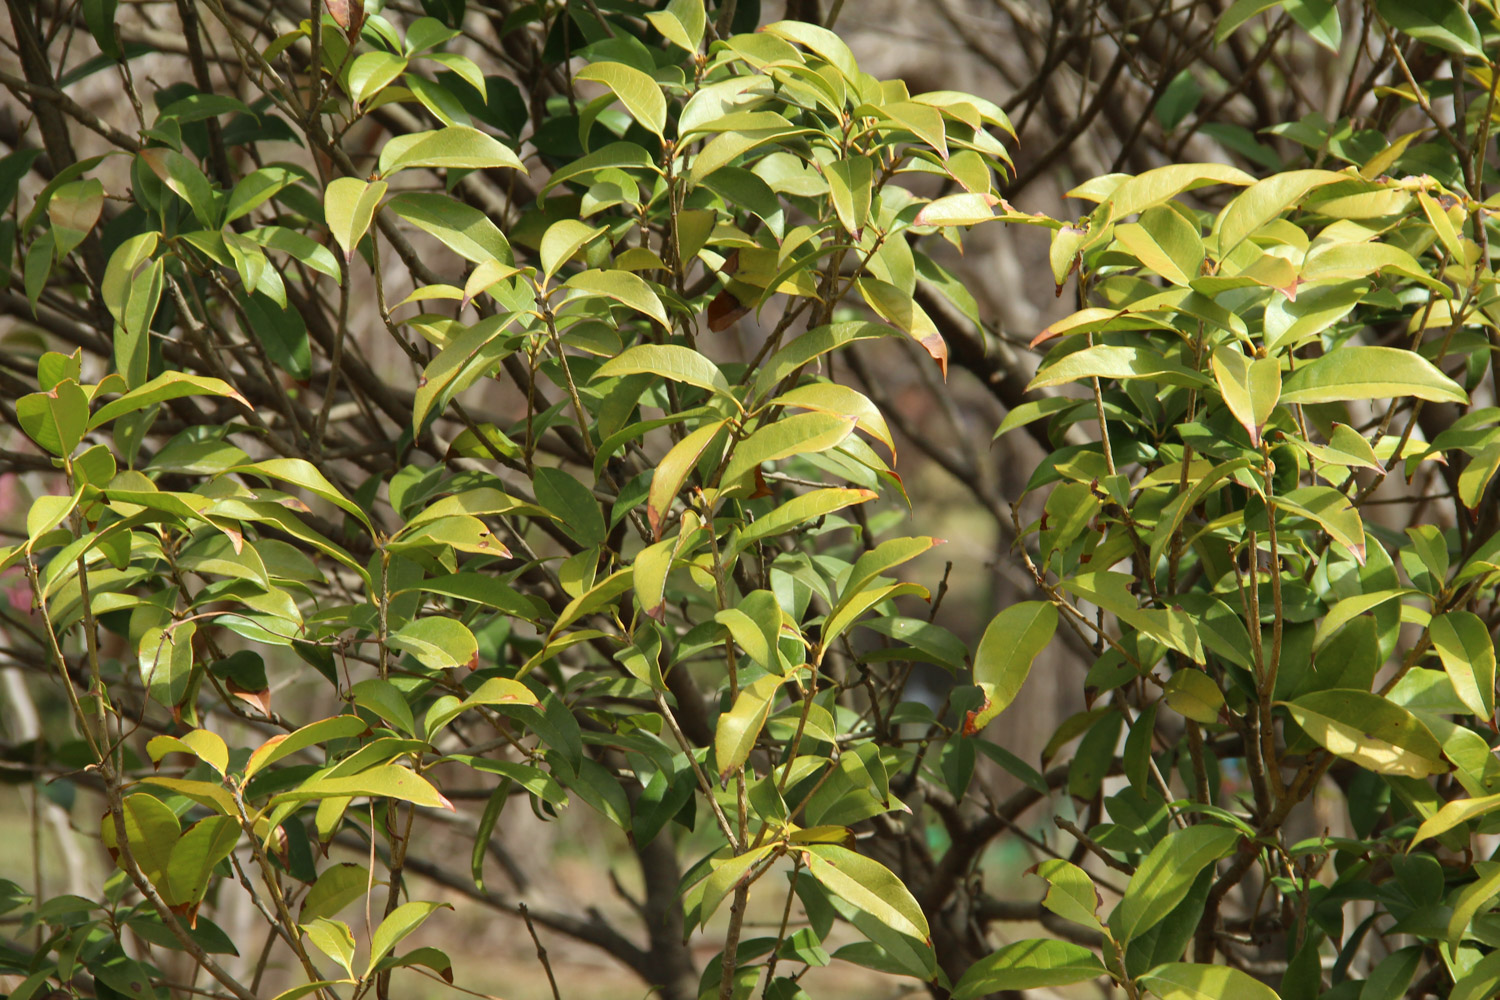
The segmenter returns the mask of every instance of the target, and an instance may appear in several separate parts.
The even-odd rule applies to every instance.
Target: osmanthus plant
[[[1229,166],[1181,164],[1091,180],[1071,193],[1095,207],[1053,235],[1051,261],[1059,289],[1075,273],[1081,308],[1035,337],[1045,355],[1031,388],[1074,387],[1011,411],[998,433],[1042,420],[1055,447],[1026,484],[1039,516],[1016,524],[1028,570],[1047,602],[1003,613],[1025,627],[1054,615],[1097,655],[1085,681],[1091,707],[1065,722],[1053,745],[1081,736],[1066,782],[1084,817],[1075,830],[1092,868],[1050,859],[1034,870],[1049,886],[1044,905],[1083,934],[1008,944],[969,970],[955,995],[1111,978],[1134,997],[1285,997],[1492,997],[1500,986],[1500,867],[1485,858],[1500,801],[1496,747],[1494,630],[1500,565],[1495,476],[1500,461],[1493,200],[1486,200],[1496,79],[1478,27],[1461,6],[1388,4],[1369,11],[1385,27],[1447,51],[1456,69],[1449,96],[1468,111],[1455,123],[1432,109],[1437,85],[1412,79],[1393,95],[1433,117],[1393,143],[1374,132],[1335,136],[1304,121],[1298,132],[1320,165],[1257,179]],[[1285,940],[1284,966],[1262,963],[1266,938]],[[994,677],[997,691],[1012,688],[1019,669]]]
[[[0,77],[35,118],[41,143],[0,160],[4,240],[33,339],[4,347],[8,446],[33,498],[0,556],[21,601],[4,618],[6,658],[52,716],[33,744],[6,752],[37,772],[36,804],[77,794],[113,873],[85,897],[0,882],[20,924],[0,953],[18,1000],[61,989],[100,997],[359,998],[475,982],[443,932],[467,925],[451,904],[524,912],[531,929],[602,948],[665,998],[811,996],[824,966],[852,963],[961,998],[1083,984],[1133,998],[1490,996],[1500,982],[1500,867],[1474,854],[1500,806],[1493,752],[1500,442],[1490,218],[1493,10],[1382,0],[1361,13],[1386,36],[1402,78],[1380,96],[1419,121],[1395,138],[1310,118],[1281,130],[1312,162],[1261,180],[1228,165],[1179,164],[1086,182],[1074,193],[1097,207],[1071,224],[1009,209],[1006,114],[984,98],[873,79],[831,30],[793,19],[752,31],[755,5],[627,2],[393,6],[300,2],[286,23],[235,0],[178,0],[186,81],[140,100],[131,61],[161,41],[124,5],[86,2],[55,32],[18,0],[8,4],[25,78]],[[943,372],[955,316],[979,329],[974,299],[940,262],[967,228],[997,219],[1051,228],[1055,284],[1076,280],[1080,310],[1042,332],[1036,397],[1004,420],[1056,444],[1028,482],[1013,528],[1037,593],[997,615],[973,650],[937,624],[909,565],[938,541],[913,532],[873,359],[904,355]],[[1056,632],[1090,657],[1087,709],[1062,723],[1034,770],[991,727]],[[599,866],[635,865],[616,889],[638,920],[540,895],[504,830],[536,837],[615,831]],[[979,855],[1011,829],[1036,853],[1034,906],[985,887]],[[1254,33],[1264,11],[1337,48],[1333,6],[1242,2],[1224,12],[1218,34]],[[66,91],[102,68],[119,74],[139,127],[101,120]],[[947,700],[932,705],[906,689],[919,663],[954,674]],[[1007,800],[972,793],[980,755],[1021,781]],[[230,937],[216,920],[247,896],[260,935]],[[1050,936],[993,944],[1000,921],[1040,925]],[[1436,52],[1455,72],[1419,80],[1407,58]],[[48,44],[98,50],[49,63]],[[390,342],[401,365],[382,372],[375,347]],[[1022,825],[1042,805],[1061,832]],[[83,130],[110,152],[78,159]]]
[[[633,20],[633,5],[532,6],[561,36],[549,74],[583,60],[519,142],[514,85],[482,73],[444,21],[340,4],[268,42],[211,0],[182,13],[232,54],[256,103],[208,90],[209,75],[167,97],[134,136],[86,118],[128,163],[51,156],[56,174],[17,215],[26,299],[46,328],[78,348],[37,352],[35,389],[15,400],[14,422],[35,447],[38,494],[0,565],[24,571],[31,603],[5,620],[67,701],[74,740],[42,756],[98,802],[98,835],[117,869],[94,896],[35,897],[6,882],[7,907],[26,907],[3,968],[23,975],[15,1000],[85,981],[96,996],[383,997],[463,974],[443,950],[406,941],[457,893],[505,901],[483,882],[502,810],[524,797],[542,824],[596,812],[641,860],[643,948],[599,916],[533,909],[538,925],[605,947],[666,997],[800,997],[805,970],[840,960],[947,986],[968,967],[963,952],[935,953],[928,905],[858,842],[857,831],[904,830],[905,798],[937,772],[938,746],[974,744],[903,690],[916,660],[965,670],[963,643],[910,611],[928,591],[898,574],[937,540],[907,535],[892,432],[872,400],[836,375],[852,345],[910,337],[942,369],[946,345],[914,295],[921,286],[973,315],[973,299],[923,247],[957,239],[947,223],[995,203],[1009,122],[988,100],[871,78],[832,31],[793,20],[734,35],[689,0]],[[395,383],[377,376],[353,324],[358,315],[379,324],[408,361]],[[236,890],[252,896],[264,940],[230,939],[213,918]],[[459,827],[473,862],[453,872],[438,816],[477,801]],[[108,5],[84,5],[104,65],[123,58]],[[737,358],[720,334],[741,318],[761,325],[753,356]],[[698,968],[686,938],[711,921],[723,951]],[[744,933],[752,896],[782,917],[771,934]],[[344,143],[357,126],[391,133],[360,162]],[[24,151],[4,161],[8,196],[37,157]],[[37,116],[57,123],[80,109],[41,96]],[[266,162],[289,139],[309,148],[308,161]],[[493,378],[513,416],[484,418]],[[99,332],[58,321],[79,300]],[[260,948],[248,977],[223,956]]]

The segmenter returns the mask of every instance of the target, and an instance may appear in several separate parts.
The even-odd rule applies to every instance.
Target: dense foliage
[[[11,595],[2,654],[42,725],[4,747],[39,822],[59,803],[115,866],[86,897],[0,880],[14,1000],[45,993],[346,999],[466,987],[464,965],[438,946],[455,902],[510,911],[526,896],[504,832],[593,827],[636,864],[633,928],[589,908],[520,907],[526,927],[602,948],[664,997],[804,997],[807,969],[849,962],[962,998],[1094,982],[1129,998],[1491,996],[1500,985],[1500,861],[1487,860],[1500,807],[1493,640],[1500,580],[1500,311],[1490,257],[1495,11],[1481,4],[1388,0],[1355,9],[1370,56],[1366,119],[1304,117],[1265,134],[1222,123],[1181,57],[1165,61],[1140,128],[1171,159],[1074,187],[1087,214],[1059,220],[1006,201],[1060,153],[1026,154],[997,102],[870,76],[813,5],[757,29],[755,5],[423,1],[422,9],[320,0],[285,26],[231,0],[176,0],[190,82],[139,94],[131,62],[167,44],[106,0],[55,11],[7,0],[22,76],[0,75],[36,131],[0,162],[10,325],[1,352],[6,489],[26,492],[0,555]],[[935,623],[945,592],[979,588],[964,578],[907,579],[934,545],[896,464],[897,445],[941,456],[886,391],[884,368],[919,365],[940,394],[951,363],[1008,404],[996,438],[1024,428],[1047,452],[1003,508],[1014,562],[1032,590],[965,638]],[[1050,235],[1050,287],[1073,289],[1077,309],[1034,336],[1041,364],[1027,385],[952,263],[970,229],[1001,223]],[[1049,643],[1082,656],[1084,708],[1059,725],[1038,762],[1007,749],[1002,718]],[[1343,19],[1329,3],[1241,0],[1207,23],[1196,44],[1323,47],[1340,50]],[[1003,834],[1025,841],[1038,903],[1008,899],[984,884],[982,853]],[[68,92],[103,71],[123,80],[136,126],[101,120]],[[214,918],[238,891],[253,898],[259,934],[232,939]],[[1211,127],[1226,163],[1176,162],[1194,132]],[[1052,32],[1040,72],[1060,72],[1075,35]],[[63,72],[51,45],[98,53]],[[1008,798],[979,788],[988,769],[1008,774]],[[780,918],[752,928],[752,903]]]

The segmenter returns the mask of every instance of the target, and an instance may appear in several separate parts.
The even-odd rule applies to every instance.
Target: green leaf
[[[147,261],[142,270],[132,276],[115,331],[115,344],[114,357],[116,368],[128,387],[135,388],[145,382],[149,371],[150,346],[149,342],[150,328],[155,317],[164,286],[165,262],[161,257]]]
[[[1190,669],[1180,669],[1173,674],[1164,690],[1164,702],[1180,715],[1206,725],[1216,723],[1225,700],[1223,693],[1216,682],[1204,672]]]
[[[770,400],[769,404],[817,411],[854,419],[858,428],[882,443],[895,455],[895,443],[884,417],[879,409],[867,396],[851,387],[832,382],[815,382],[801,385]]]
[[[638,123],[659,137],[664,135],[667,110],[665,98],[660,88],[650,76],[639,70],[618,62],[600,62],[585,67],[575,74],[575,80],[600,83],[609,89]]]
[[[696,386],[718,393],[729,394],[729,385],[723,373],[717,365],[699,352],[685,346],[671,345],[640,344],[632,347],[600,366],[593,375],[593,380],[639,373],[651,374],[669,380]]]
[[[1247,429],[1254,447],[1260,447],[1261,430],[1274,411],[1280,396],[1281,386],[1280,364],[1276,358],[1270,357],[1253,360],[1245,357],[1239,350],[1225,346],[1214,351],[1211,362],[1215,379],[1226,404],[1237,421]]]
[[[1358,511],[1344,494],[1330,486],[1311,486],[1296,489],[1274,497],[1273,502],[1277,508],[1316,521],[1332,539],[1349,550],[1357,562],[1363,565],[1367,556],[1363,523]]]
[[[287,802],[350,797],[386,798],[409,802],[421,806],[455,811],[452,803],[424,778],[407,768],[392,764],[382,764],[351,775],[336,777],[315,777],[291,790],[277,795],[271,801],[272,806]]]
[[[1253,184],[1230,201],[1215,221],[1212,234],[1217,238],[1217,255],[1222,261],[1247,237],[1298,203],[1310,191],[1318,187],[1348,180],[1348,175],[1331,171],[1310,169],[1280,173]]]
[[[830,488],[815,490],[795,497],[744,527],[733,540],[731,555],[765,539],[793,529],[798,526],[854,504],[864,503],[876,498],[878,494],[869,490],[857,489]]]
[[[181,153],[167,147],[152,147],[141,150],[138,155],[167,188],[187,203],[200,223],[207,229],[216,229],[216,201],[212,185],[197,164]]]
[[[825,647],[831,647],[843,632],[869,610],[884,602],[903,596],[914,595],[926,601],[930,596],[926,588],[914,583],[896,583],[865,588],[853,594],[840,605],[839,609],[825,618],[822,626],[820,640]]]
[[[892,284],[870,277],[861,277],[856,280],[856,286],[864,300],[876,314],[909,335],[939,364],[942,374],[946,378],[948,366],[948,347],[932,319],[910,294]]]
[[[242,294],[238,298],[244,310],[249,333],[259,342],[269,360],[295,379],[305,380],[311,377],[311,357],[307,328],[300,313],[295,309],[281,306],[267,296],[260,294]]]
[[[488,573],[463,572],[424,579],[416,589],[429,593],[445,596],[494,608],[516,617],[534,621],[547,613],[546,605],[534,596],[523,594]]]
[[[404,694],[390,681],[380,678],[368,678],[354,684],[350,690],[354,704],[370,711],[378,717],[408,735],[415,734],[415,725],[410,706]]]
[[[1177,73],[1162,91],[1153,108],[1153,113],[1164,129],[1170,131],[1175,129],[1200,103],[1203,97],[1203,91],[1191,69],[1184,69]]]
[[[1079,573],[1062,581],[1063,588],[1113,614],[1128,625],[1187,656],[1200,665],[1205,662],[1201,640],[1192,615],[1175,609],[1151,610],[1140,608],[1129,590],[1132,578],[1124,574],[1111,572]]]
[[[299,1000],[307,995],[330,986],[348,982],[350,980],[340,980],[338,981],[314,981],[300,984],[283,991],[275,996],[272,1000]]]
[[[1417,353],[1394,348],[1356,345],[1342,347],[1298,368],[1283,383],[1282,401],[1289,403],[1317,403],[1364,399],[1383,399],[1410,396],[1437,402],[1467,403],[1467,396],[1460,387]]]
[[[1464,887],[1452,901],[1452,912],[1447,929],[1447,942],[1450,950],[1456,950],[1466,933],[1470,931],[1474,918],[1481,910],[1488,909],[1488,905],[1500,894],[1500,863],[1489,861],[1477,861],[1473,866],[1479,878]]]
[[[705,424],[687,435],[670,449],[654,470],[649,489],[647,513],[655,540],[660,540],[668,512],[687,478],[713,440],[725,429],[730,421],[726,419]]]
[[[1123,897],[1109,918],[1109,928],[1122,946],[1140,936],[1163,920],[1187,895],[1200,872],[1230,853],[1240,841],[1241,834],[1233,829],[1204,823],[1169,832],[1141,862],[1132,876]]]
[[[289,458],[275,458],[235,467],[229,471],[234,473],[259,475],[293,485],[333,504],[356,518],[369,530],[374,531],[367,516],[359,506],[345,497],[323,474],[315,465],[303,459]]]
[[[1448,287],[1428,273],[1419,262],[1406,251],[1392,244],[1366,242],[1362,243],[1333,243],[1318,245],[1309,251],[1301,269],[1301,280],[1308,282],[1336,279],[1369,279],[1386,272],[1402,275],[1427,286],[1445,298],[1452,297]]]
[[[798,43],[823,58],[841,74],[847,82],[853,83],[859,80],[859,72],[854,56],[846,43],[833,31],[808,22],[795,20],[783,20],[766,25],[760,30],[790,42]]]
[[[420,966],[430,969],[451,984],[453,979],[452,962],[446,953],[436,947],[424,946],[412,949],[399,957],[386,957],[377,967],[377,972],[392,968]]]
[[[258,169],[242,178],[235,186],[229,197],[225,212],[225,225],[252,211],[284,189],[300,180],[303,175],[286,167],[272,166]]]
[[[1500,808],[1500,793],[1476,798],[1457,799],[1447,802],[1434,814],[1426,819],[1418,828],[1408,846],[1408,851],[1424,840],[1439,836],[1458,826],[1491,813]]]
[[[187,621],[165,628],[151,628],[142,635],[139,647],[139,666],[142,683],[150,689],[151,698],[169,709],[178,706],[187,694],[189,681],[193,670],[192,640],[197,628],[196,622]]]
[[[1424,949],[1420,946],[1408,946],[1386,956],[1371,972],[1360,992],[1359,1000],[1402,1000],[1421,962]],[[1283,984],[1283,991],[1288,988]]]
[[[147,744],[147,751],[153,762],[159,762],[167,753],[176,752],[188,753],[207,763],[222,776],[228,772],[229,758],[228,748],[221,737],[209,730],[195,729],[180,738],[167,735],[154,736]]]
[[[706,17],[702,0],[671,0],[665,11],[650,12],[645,15],[648,21],[670,42],[689,52],[696,53],[701,45],[706,27]]]
[[[91,431],[121,416],[173,398],[196,395],[228,397],[234,399],[247,409],[251,408],[249,402],[234,388],[220,379],[174,371],[167,371],[96,410],[88,422]]]
[[[508,263],[497,259],[492,259],[483,262],[477,266],[466,281],[464,286],[462,304],[466,305],[481,294],[492,289],[518,274],[521,270]],[[496,301],[503,301],[496,292]],[[502,291],[508,286],[501,285]]]
[[[339,265],[333,253],[324,245],[297,231],[279,226],[269,226],[247,231],[244,236],[266,248],[286,253],[313,270],[336,279],[340,277]]]
[[[195,904],[203,899],[216,866],[233,852],[239,840],[241,829],[238,818],[230,816],[211,816],[200,821],[186,831],[172,847],[163,895],[168,904],[176,906]]]
[[[412,654],[424,667],[435,671],[464,668],[472,670],[478,666],[478,643],[473,633],[457,619],[439,616],[427,616],[407,623],[387,637],[390,647]]]
[[[1165,206],[1158,206],[1143,213],[1139,223],[1116,225],[1114,234],[1117,241],[1144,265],[1173,284],[1186,287],[1198,276],[1206,252],[1197,227],[1176,210]]]
[[[580,250],[590,242],[608,230],[607,226],[594,227],[576,219],[562,219],[549,226],[539,244],[539,256],[544,276],[549,279]]]
[[[1443,758],[1441,745],[1418,719],[1405,709],[1378,695],[1363,691],[1334,689],[1307,694],[1285,705],[1293,718],[1312,739],[1331,752],[1376,773],[1422,778],[1451,770]]]
[[[1002,217],[995,214],[994,207],[1000,204],[1000,199],[989,193],[964,192],[935,199],[922,208],[912,222],[913,226],[971,226]]]
[[[1253,17],[1280,4],[1283,0],[1237,0],[1219,16],[1214,35],[1216,44],[1221,44],[1228,36]]]
[[[860,910],[866,912],[896,932],[930,944],[929,926],[920,906],[905,885],[888,869],[874,860],[837,845],[812,845],[804,851],[809,873],[828,890]]]
[[[101,285],[101,296],[105,305],[117,322],[123,323],[128,301],[141,268],[151,257],[159,243],[159,234],[155,232],[146,232],[123,241],[110,256]]]
[[[631,812],[629,802],[619,779],[607,768],[590,757],[584,757],[579,761],[576,774],[566,774],[566,768],[562,767],[560,754],[553,752],[548,755],[549,762],[558,761],[552,765],[553,771],[566,786],[617,827],[627,831],[631,829]]]
[[[1149,170],[1137,176],[1125,178],[1103,198],[1087,194],[1082,187],[1069,196],[1094,197],[1109,204],[1107,221],[1117,220],[1162,204],[1184,192],[1211,185],[1228,184],[1243,186],[1253,183],[1253,177],[1234,167],[1215,163],[1169,164]],[[1121,175],[1110,175],[1099,180],[1117,179]]]
[[[1457,978],[1446,1000],[1487,1000],[1495,995],[1500,986],[1500,952],[1492,952],[1482,958]]]
[[[873,164],[868,157],[857,156],[835,161],[824,168],[824,175],[829,185],[830,197],[837,216],[845,231],[857,239],[868,219],[872,192]]]
[[[807,133],[814,129],[799,129],[774,112],[749,111],[732,114],[714,120],[707,130],[717,130],[721,133],[710,140],[693,159],[693,163],[687,171],[687,187],[697,187],[722,166],[726,166],[756,147]],[[765,122],[762,127],[751,127],[744,121],[744,117],[753,117]],[[731,121],[738,116],[740,121]]]
[[[426,718],[426,735],[429,740],[434,739],[437,731],[444,727],[461,713],[477,706],[516,705],[539,705],[536,695],[521,682],[508,678],[494,677],[486,680],[460,703],[455,698],[452,704],[440,711],[435,709]]]
[[[369,228],[376,209],[388,186],[382,181],[371,182],[349,177],[340,177],[330,182],[325,192],[324,209],[326,222],[334,239],[343,250],[346,264],[351,262],[357,245]]]
[[[409,24],[406,33],[404,48],[408,53],[416,53],[436,48],[458,37],[462,33],[457,29],[451,28],[435,17],[421,17]]]
[[[355,950],[355,941],[348,924],[325,917],[318,917],[302,924],[302,929],[311,943],[321,952],[338,963],[352,979],[354,974],[352,968]]]
[[[972,965],[954,986],[952,996],[956,1000],[971,1000],[1002,991],[1039,989],[1085,982],[1108,974],[1100,959],[1083,946],[1063,941],[1044,939],[1028,939],[1005,945]]]
[[[1285,0],[1284,9],[1308,34],[1315,42],[1336,55],[1341,52],[1342,28],[1337,6],[1330,0]]]
[[[1318,625],[1312,644],[1313,651],[1318,651],[1344,626],[1359,616],[1374,610],[1388,601],[1415,593],[1409,589],[1400,588],[1359,594],[1338,601]]]
[[[1006,433],[1052,415],[1079,406],[1079,399],[1062,396],[1049,396],[1035,401],[1023,403],[1010,410],[993,435],[992,440],[997,440]]]
[[[1027,391],[1070,383],[1092,377],[1128,380],[1144,378],[1170,385],[1205,388],[1213,384],[1206,377],[1174,360],[1144,348],[1107,345],[1095,345],[1067,355],[1040,370],[1027,386]]]
[[[860,340],[884,338],[896,334],[889,326],[867,321],[851,321],[813,328],[777,351],[756,373],[749,399],[757,400],[769,393],[781,382],[793,373],[814,362],[824,355]]]
[[[481,264],[491,260],[498,260],[508,265],[514,263],[510,245],[495,223],[483,212],[443,194],[429,192],[403,191],[389,200],[384,208],[435,237],[451,250],[472,263]]]
[[[304,726],[288,734],[283,734],[272,737],[251,753],[244,772],[247,780],[265,767],[293,753],[335,739],[345,739],[358,736],[368,731],[369,727],[365,721],[356,715],[349,714],[331,717]]]
[[[753,867],[770,853],[774,845],[767,844],[748,850],[741,854],[716,862],[710,862],[715,866],[703,883],[703,890],[698,913],[700,926],[706,922],[731,891],[747,877]]]
[[[16,401],[16,417],[22,429],[37,445],[59,457],[70,457],[81,442],[88,429],[89,399],[77,382],[70,378],[59,382],[48,391],[29,394]]]
[[[399,906],[385,917],[372,936],[370,954],[365,977],[369,976],[371,970],[403,939],[419,927],[439,908],[453,909],[452,904],[427,901],[412,901]]]
[[[762,464],[794,456],[817,453],[836,447],[855,429],[855,420],[824,413],[808,412],[794,415],[760,426],[735,448],[720,480],[725,490],[741,486],[749,475]]]
[[[97,43],[102,54],[112,60],[119,60],[122,56],[115,30],[116,13],[119,0],[83,0],[82,8],[86,25]]]
[[[404,72],[408,65],[406,59],[391,53],[377,50],[363,53],[355,58],[349,66],[347,77],[347,91],[356,105],[361,105],[392,82]]]
[[[27,300],[34,316],[42,292],[49,279],[56,256],[55,251],[56,243],[54,233],[50,229],[35,239],[28,250],[25,259],[23,280]]]
[[[158,117],[158,123],[170,121],[186,124],[230,114],[256,114],[242,101],[229,95],[208,93],[195,93],[174,101],[162,109]]]
[[[368,871],[363,865],[350,862],[332,864],[322,872],[304,898],[299,913],[299,921],[305,923],[323,917],[332,917],[349,904],[362,897],[373,888]]]
[[[1035,658],[1050,641],[1058,624],[1057,608],[1049,602],[1032,601],[1014,605],[999,613],[987,627],[976,651],[973,670],[975,682],[986,698],[980,709],[969,712],[964,724],[964,732],[971,735],[982,729],[1013,702],[1027,677]]]
[[[1472,511],[1477,509],[1490,482],[1500,467],[1500,440],[1495,440],[1475,454],[1460,474],[1457,493],[1462,503]]]
[[[781,631],[783,613],[773,593],[767,590],[758,590],[745,595],[736,605],[716,613],[713,619],[728,628],[733,641],[761,668],[779,674],[781,666],[777,645]]]
[[[560,527],[582,546],[592,547],[604,544],[607,538],[607,528],[599,505],[588,488],[577,479],[559,468],[546,467],[537,469],[534,479],[537,503],[560,520]]]
[[[484,891],[484,864],[490,853],[493,831],[509,799],[514,782],[508,778],[502,778],[496,788],[491,794],[480,817],[471,852],[471,876],[478,890]],[[430,733],[434,728],[430,723],[428,729]]]
[[[1102,902],[1098,889],[1086,871],[1065,860],[1049,858],[1041,862],[1028,872],[1048,882],[1048,890],[1042,904],[1049,910],[1065,919],[1097,931],[1103,929],[1096,914]]]
[[[1495,715],[1494,697],[1496,660],[1493,642],[1485,622],[1470,611],[1454,611],[1434,617],[1429,628],[1429,635],[1458,697],[1473,714],[1482,721],[1489,722]]]
[[[1224,1000],[1231,997],[1237,1000],[1280,1000],[1277,992],[1242,971],[1227,966],[1181,963],[1173,963],[1157,967],[1141,977],[1141,982],[1163,1000]]]
[[[562,165],[550,176],[539,194],[544,196],[554,187],[567,181],[580,180],[605,169],[642,169],[661,174],[660,169],[649,152],[639,145],[631,142],[618,141],[609,144],[591,153]]]
[[[413,407],[412,429],[420,429],[430,417],[442,412],[452,398],[471,385],[492,366],[515,350],[504,330],[515,317],[504,313],[489,316],[466,328],[441,349],[425,369],[417,384]]]
[[[779,675],[767,674],[741,690],[729,711],[720,714],[716,726],[714,746],[717,765],[721,782],[743,765],[763,727],[771,705],[783,681]]]
[[[437,169],[467,170],[493,168],[506,168],[527,172],[519,157],[504,143],[470,126],[451,125],[441,129],[400,135],[388,141],[381,151],[378,167],[381,177],[389,177],[402,170],[419,167]]]
[[[870,109],[901,128],[912,133],[917,139],[924,143],[945,160],[949,158],[945,121],[942,111],[929,105],[910,101],[894,101],[885,104],[869,105]]]
[[[46,206],[55,241],[55,257],[60,260],[81,244],[98,220],[103,206],[104,192],[102,183],[96,179],[91,178],[63,185],[56,190]]]
[[[582,293],[610,298],[644,315],[669,328],[671,324],[659,297],[643,279],[631,272],[620,270],[586,270],[570,277],[565,283],[565,287]]]
[[[175,813],[160,800],[149,794],[135,793],[124,797],[119,806],[127,843],[137,864],[150,882],[159,888],[165,885],[165,873],[170,863],[172,850],[180,836],[180,825]],[[112,816],[106,812],[101,824],[102,838],[106,847],[114,848],[118,846],[117,831]]]
[[[1458,0],[1376,0],[1375,9],[1391,26],[1407,35],[1447,51],[1480,58],[1484,57],[1482,38],[1476,25],[1463,3]]]

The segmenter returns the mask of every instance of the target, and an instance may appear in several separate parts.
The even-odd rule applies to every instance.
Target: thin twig
[[[519,902],[517,908],[525,923],[529,933],[535,945],[537,957],[545,972],[552,992],[553,1000],[561,1000],[559,988],[548,958],[548,954],[540,939],[532,920],[526,902]]]

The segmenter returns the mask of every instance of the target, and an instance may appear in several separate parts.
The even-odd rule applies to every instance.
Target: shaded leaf
[[[1069,942],[1044,939],[1029,939],[1005,945],[973,964],[953,987],[953,1000],[971,1000],[1004,990],[1024,990],[1069,985],[1094,979],[1108,974],[1099,958],[1086,948]]]

